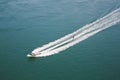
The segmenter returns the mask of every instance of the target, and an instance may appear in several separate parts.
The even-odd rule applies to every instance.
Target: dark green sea
[[[109,28],[89,38],[82,42],[58,54],[43,58],[34,58],[30,59],[25,56],[37,47],[41,46],[57,39],[78,29],[83,26],[92,22],[104,16],[114,10],[120,7],[120,0],[0,0],[0,80],[120,80],[120,23]]]

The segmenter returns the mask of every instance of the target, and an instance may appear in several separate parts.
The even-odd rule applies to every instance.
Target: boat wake
[[[103,17],[91,23],[86,25],[72,33],[69,34],[61,38],[47,44],[42,46],[43,47],[39,47],[33,50],[32,53],[27,55],[29,57],[44,57],[59,53],[60,52],[65,50],[72,46],[73,46],[78,43],[92,36],[101,31],[114,25],[120,22],[120,8],[117,9]]]

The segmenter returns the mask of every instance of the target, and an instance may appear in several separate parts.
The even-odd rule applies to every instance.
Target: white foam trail
[[[88,24],[74,32],[65,36],[66,37],[63,37],[53,42],[51,42],[47,44],[42,47],[38,48],[32,51],[35,53],[35,52],[39,53],[37,52],[43,53],[35,56],[36,57],[40,57],[52,55],[60,52],[80,42],[92,36],[101,31],[114,25],[118,23],[119,21],[120,23],[120,8],[119,8],[105,16],[104,17],[97,20],[92,23]],[[73,37],[74,35],[74,39],[73,41]]]
[[[39,47],[34,50],[34,51],[38,52],[36,51],[42,51],[50,47],[60,43],[66,40],[67,39],[71,38],[75,33],[75,32],[72,33],[67,35],[59,39],[54,41],[42,46],[43,47]],[[81,31],[87,28],[88,26],[87,24],[85,27],[80,29],[81,30],[76,31],[76,33],[79,31]]]

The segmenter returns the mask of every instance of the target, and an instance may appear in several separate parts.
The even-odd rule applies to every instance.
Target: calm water
[[[120,7],[120,0],[0,0],[0,79],[3,80],[120,80],[120,36],[119,38],[120,32],[120,23],[114,26],[101,32],[94,36],[80,43],[75,46],[68,49],[67,50],[55,55],[44,58],[39,58],[29,59],[25,56],[29,53],[35,48],[54,40],[59,38],[79,28],[102,17],[108,13]]]

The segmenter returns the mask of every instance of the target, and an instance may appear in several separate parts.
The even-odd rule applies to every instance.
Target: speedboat
[[[35,57],[37,55],[33,53],[30,54],[28,54],[27,57]]]

